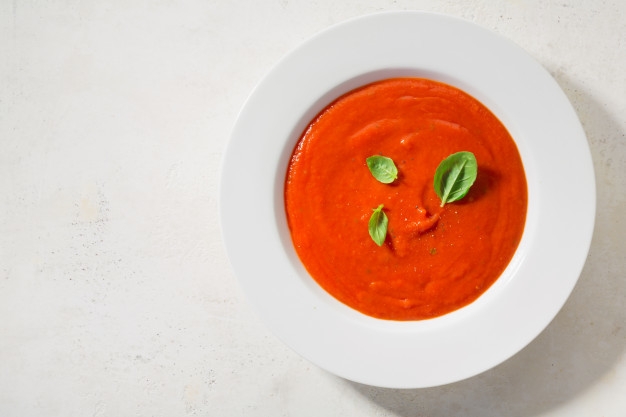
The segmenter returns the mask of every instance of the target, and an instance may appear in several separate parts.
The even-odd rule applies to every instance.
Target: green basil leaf
[[[475,157],[472,152],[463,151],[451,155],[442,161],[436,170],[434,178],[434,187],[435,191],[441,200],[441,208],[447,203],[459,200],[465,196],[474,182],[477,176],[477,162]]]
[[[368,228],[369,226],[369,233],[371,237],[378,246],[382,246],[386,238],[388,225],[388,219],[386,215],[382,210],[383,208],[383,203],[377,207],[379,208],[374,209],[369,221]]]
[[[397,179],[398,171],[392,159],[390,158],[379,155],[375,155],[367,158],[366,161],[368,167],[373,176],[379,181],[386,184],[391,183],[396,179]]]

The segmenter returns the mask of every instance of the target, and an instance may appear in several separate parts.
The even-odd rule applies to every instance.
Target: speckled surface
[[[496,416],[623,417],[626,412],[626,220],[626,3],[619,1],[330,1],[84,1],[28,2],[16,0],[0,2],[0,366],[0,416],[330,416],[483,417]],[[518,43],[551,72],[570,99],[586,131],[596,169],[598,205],[596,228],[587,262],[578,285],[560,314],[534,342],[507,362],[476,377],[451,385],[421,390],[378,389],[348,382],[318,369],[281,344],[254,315],[244,297],[227,261],[220,234],[217,201],[221,155],[242,104],[256,83],[284,54],[318,31],[349,18],[376,11],[401,9],[436,11],[471,20]],[[576,204],[576,195],[562,205]]]

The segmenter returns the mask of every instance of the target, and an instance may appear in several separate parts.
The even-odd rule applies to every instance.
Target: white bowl
[[[220,211],[224,241],[231,264],[246,294],[267,326],[288,346],[318,366],[344,378],[369,385],[398,388],[418,388],[445,384],[468,378],[500,364],[532,341],[551,321],[568,298],[582,270],[591,241],[595,215],[595,182],[592,162],[585,134],[569,101],[548,72],[515,44],[471,23],[444,15],[416,12],[392,12],[366,16],[337,25],[308,40],[281,60],[255,88],[241,111],[223,159],[220,195]],[[355,311],[332,298],[308,275],[293,249],[284,211],[283,192],[288,159],[305,126],[322,109],[341,94],[373,81],[398,76],[419,76],[441,81],[462,89],[485,104],[506,126],[518,146],[526,172],[528,185],[528,211],[524,233],[517,252],[502,276],[475,302],[452,313],[431,320],[400,322],[375,319]]]

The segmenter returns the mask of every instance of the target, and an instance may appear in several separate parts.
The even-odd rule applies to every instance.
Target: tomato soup
[[[424,78],[395,78],[372,83],[347,93],[329,105],[311,121],[294,149],[287,171],[284,194],[287,219],[294,247],[301,261],[313,279],[330,294],[343,303],[369,316],[393,320],[422,320],[444,315],[473,302],[497,280],[512,259],[523,233],[527,207],[527,186],[523,165],[516,145],[506,128],[485,106],[471,96],[452,86]],[[433,180],[438,164],[448,156],[459,151],[474,153],[478,166],[476,181],[463,199],[443,205],[434,190]],[[398,170],[397,179],[390,184],[378,182],[367,167],[366,159],[374,154],[392,158]],[[389,221],[385,242],[378,246],[369,235],[368,224],[373,211],[382,204]]]

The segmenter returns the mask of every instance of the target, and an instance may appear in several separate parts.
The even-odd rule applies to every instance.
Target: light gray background
[[[0,0],[0,416],[344,416],[473,417],[504,416],[623,417],[626,412],[626,275],[626,211],[626,3],[622,1],[473,0],[469,1],[250,1],[207,0],[103,1],[87,0],[45,1]],[[283,55],[316,32],[341,21],[371,12],[402,9],[436,11],[468,19],[515,41],[550,71],[572,102],[587,133],[596,169],[598,196],[597,222],[589,258],[572,296],[556,319],[536,340],[509,361],[474,378],[443,387],[405,391],[374,388],[348,382],[318,369],[281,344],[252,313],[228,264],[221,239],[217,207],[220,159],[239,110],[253,87]],[[577,195],[561,203],[564,210],[577,203]]]

